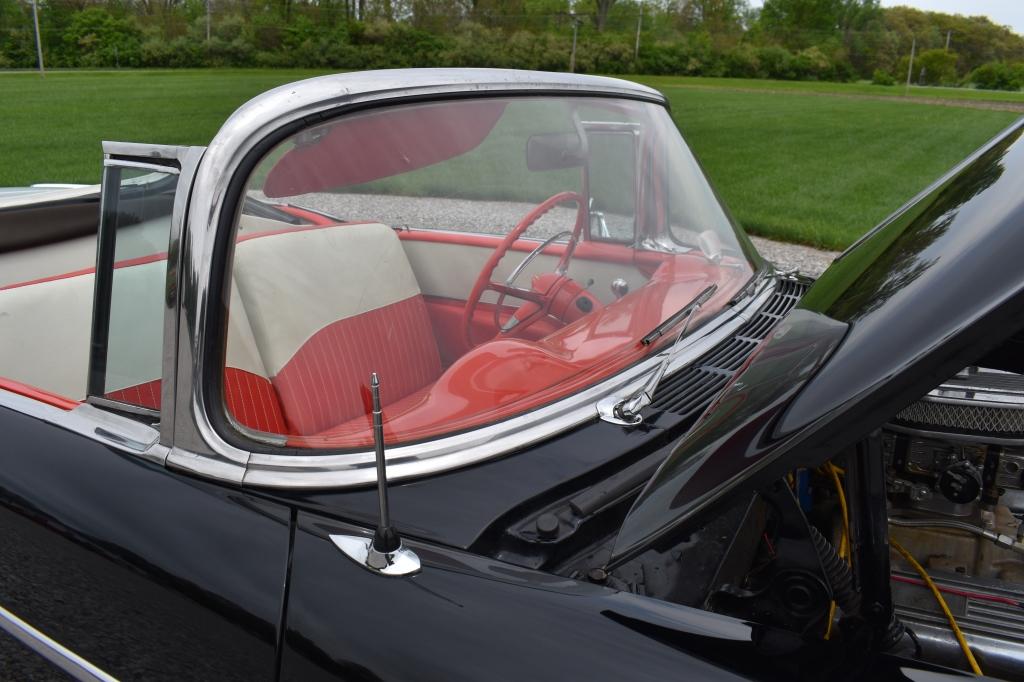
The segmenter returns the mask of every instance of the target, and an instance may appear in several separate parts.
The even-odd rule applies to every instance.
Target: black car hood
[[[608,562],[613,566],[628,560],[668,533],[720,503],[744,495],[798,467],[818,465],[888,421],[895,413],[964,367],[977,361],[1024,328],[1024,122],[1023,118],[908,203],[841,256],[812,287],[797,306],[778,326],[676,447],[643,490],[624,522]]]

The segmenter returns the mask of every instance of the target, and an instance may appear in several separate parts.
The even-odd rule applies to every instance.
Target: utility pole
[[[947,33],[945,45],[945,51],[947,52],[949,51],[951,35],[952,30],[947,30]]]
[[[206,10],[206,42],[209,43],[211,38],[211,0],[206,0],[205,4]]]
[[[37,0],[32,0],[33,19],[38,63],[38,69],[41,76],[45,78],[45,73],[41,43],[40,29],[39,25]]]
[[[643,15],[643,5],[641,2],[640,7],[640,12],[638,16],[636,30],[634,54],[634,60],[638,59],[641,32]]]
[[[577,44],[577,34],[580,21],[576,15],[572,13],[571,18],[573,26],[573,31],[572,48],[570,58],[570,65],[569,69],[571,73],[575,72]]]
[[[912,49],[908,66],[907,78],[906,83],[906,88],[908,92],[911,83],[911,79],[913,64],[916,48],[916,36],[914,36],[912,43]]]

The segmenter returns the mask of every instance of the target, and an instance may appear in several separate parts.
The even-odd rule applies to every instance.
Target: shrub
[[[740,45],[726,52],[723,60],[725,76],[740,78],[753,78],[762,77],[761,64],[757,50],[748,45]]]
[[[68,27],[64,32],[58,58],[61,65],[81,67],[138,66],[142,64],[142,33],[133,18],[116,18],[104,9],[99,7],[90,7],[74,14]]]
[[[922,52],[914,62],[914,73],[912,77],[922,84],[929,85],[955,85],[957,80],[956,67],[958,56],[953,52],[947,52],[942,49],[933,49]]]
[[[872,76],[872,83],[885,86],[891,86],[895,85],[895,78],[889,73],[881,69],[875,69]]]
[[[792,54],[784,48],[775,45],[759,48],[758,57],[764,77],[778,79],[791,80],[795,78],[795,74]]]
[[[831,76],[833,71],[833,66],[829,58],[816,45],[800,51],[792,60],[792,69],[795,77],[802,79],[816,80],[825,79]]]
[[[1013,91],[1020,90],[1024,83],[1024,63],[1010,65],[1003,62],[989,62],[978,67],[968,76],[968,80],[979,88],[995,90],[1006,90]]]

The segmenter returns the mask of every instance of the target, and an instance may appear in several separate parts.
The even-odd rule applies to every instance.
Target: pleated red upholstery
[[[145,383],[106,393],[107,398],[150,409],[159,410],[161,405],[161,380],[158,379]]]
[[[228,410],[237,421],[248,428],[264,432],[286,434],[287,430],[279,402],[273,387],[268,379],[240,369],[230,367],[225,369],[224,382],[225,398]],[[106,397],[138,406],[159,410],[161,405],[161,380],[157,379],[143,384],[109,392]]]
[[[436,380],[441,372],[441,363],[432,327],[423,297],[418,294],[402,301],[334,322],[314,333],[273,379],[290,434],[311,435],[367,413],[363,389],[368,385],[371,372],[377,372],[381,382],[381,397],[384,405],[396,402]]]
[[[240,369],[227,367],[224,376],[224,388],[226,405],[229,412],[240,424],[257,431],[282,434],[287,433],[286,425],[274,387],[268,379]]]

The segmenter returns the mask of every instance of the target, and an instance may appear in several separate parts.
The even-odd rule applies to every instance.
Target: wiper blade
[[[651,344],[662,336],[669,330],[685,319],[689,322],[689,319],[696,310],[708,301],[718,288],[717,284],[712,284],[707,287],[685,306],[659,324],[650,332],[641,339],[641,344],[647,346]]]
[[[660,324],[640,341],[646,346],[664,334],[674,325],[685,319],[685,323],[671,346],[660,354],[662,359],[643,386],[622,398],[612,396],[599,402],[598,411],[602,419],[620,425],[637,425],[643,420],[639,410],[653,402],[654,395],[673,358],[682,338],[684,338],[694,314],[717,290],[717,285],[713,283],[679,311]]]
[[[727,305],[733,306],[748,296],[754,293],[760,282],[767,276],[771,269],[768,265],[758,270],[741,290],[736,293]]]

